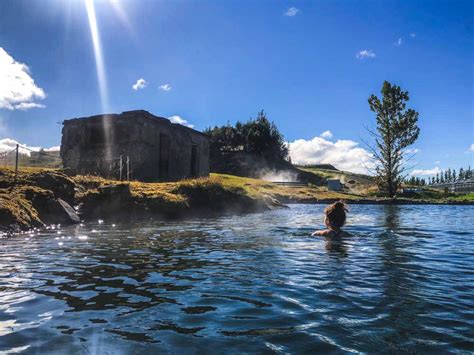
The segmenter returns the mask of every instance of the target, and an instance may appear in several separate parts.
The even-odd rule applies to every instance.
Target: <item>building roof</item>
[[[63,121],[63,125],[77,123],[75,122],[86,120],[100,120],[105,117],[120,118],[134,118],[138,116],[148,119],[155,120],[163,124],[171,126],[179,129],[188,130],[193,133],[208,137],[205,133],[198,131],[186,126],[176,123],[172,123],[169,119],[163,118],[165,117],[156,116],[145,110],[132,110],[130,111],[125,111],[119,114],[114,113],[112,114],[101,114],[92,116],[82,117],[69,119]]]

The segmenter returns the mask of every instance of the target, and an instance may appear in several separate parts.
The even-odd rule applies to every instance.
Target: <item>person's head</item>
[[[342,201],[338,201],[325,208],[324,212],[325,214],[325,223],[328,228],[332,228],[339,229],[345,224],[346,219],[346,215],[347,209],[345,205]]]

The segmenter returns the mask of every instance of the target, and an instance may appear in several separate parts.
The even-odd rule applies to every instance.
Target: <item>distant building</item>
[[[131,178],[142,181],[174,181],[187,178],[209,176],[209,143],[207,135],[182,125],[171,123],[168,119],[155,116],[144,110],[123,112],[119,114],[111,114],[72,119],[63,121],[62,137],[60,154],[65,168],[70,168],[81,174],[95,174],[107,177],[117,178],[120,170],[120,156],[122,156],[122,177],[126,172],[126,159],[129,158]]]
[[[339,179],[328,179],[327,182],[327,187],[329,191],[341,191],[343,190],[343,186]]]

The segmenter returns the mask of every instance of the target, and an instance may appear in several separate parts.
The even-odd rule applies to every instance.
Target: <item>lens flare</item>
[[[101,102],[103,113],[108,112],[109,106],[107,84],[106,74],[103,56],[102,46],[100,38],[94,4],[94,0],[85,0],[85,4],[86,8],[93,45],[95,60],[98,82]]]
[[[93,0],[85,0],[86,7],[93,46],[95,59],[98,82],[99,88],[102,112],[104,116],[102,123],[104,135],[105,159],[102,163],[106,166],[109,166],[112,170],[113,156],[111,149],[112,145],[112,138],[110,122],[111,116],[107,115],[109,112],[109,106],[107,82],[101,42],[97,22],[94,4]]]

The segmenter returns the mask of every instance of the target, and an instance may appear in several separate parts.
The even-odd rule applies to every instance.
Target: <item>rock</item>
[[[0,230],[9,231],[27,230],[36,227],[43,227],[44,225],[40,219],[36,211],[33,207],[30,201],[26,200],[22,195],[15,192],[11,194],[0,192]]]
[[[289,207],[283,204],[278,200],[269,195],[265,195],[264,194],[263,199],[266,205],[269,209],[285,208],[289,208]]]
[[[60,198],[66,201],[71,204],[74,202],[75,188],[75,183],[68,177],[64,174],[55,171],[53,172],[43,172],[32,174],[27,179],[32,181],[39,187],[45,190],[48,190],[53,192],[56,198]]]
[[[126,198],[130,197],[131,193],[130,192],[130,188],[128,184],[110,184],[112,185],[108,185],[102,186],[97,189],[102,195],[111,196],[119,196],[123,198],[125,197]]]
[[[112,184],[97,188],[97,192],[90,192],[83,196],[81,200],[82,206],[80,212],[87,217],[98,217],[103,218],[113,216],[125,215],[128,212],[133,209],[133,200],[131,194],[129,184]]]
[[[57,200],[58,202],[61,206],[64,212],[64,219],[68,219],[66,223],[71,224],[75,224],[80,222],[80,219],[78,215],[72,206],[71,206],[65,201],[59,198]]]
[[[50,198],[52,199],[47,199],[40,202],[37,199],[34,206],[39,215],[40,219],[46,224],[74,224],[80,222],[80,218],[72,207],[65,201],[59,198]]]

